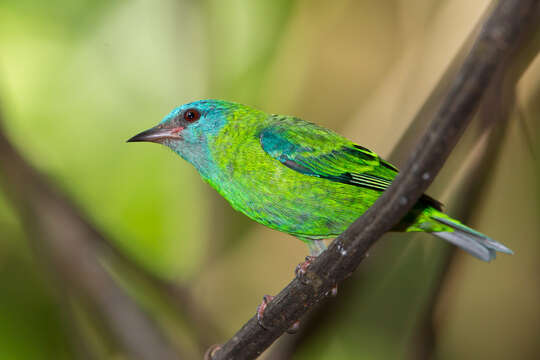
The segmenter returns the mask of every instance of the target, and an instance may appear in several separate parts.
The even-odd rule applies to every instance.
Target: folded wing
[[[374,190],[383,191],[390,185],[397,172],[396,168],[383,160],[375,153],[354,143],[332,131],[297,118],[287,117],[276,117],[277,122],[260,132],[260,140],[263,150],[287,167],[303,174],[342,183]]]

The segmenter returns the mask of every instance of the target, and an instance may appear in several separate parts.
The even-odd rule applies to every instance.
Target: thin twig
[[[396,225],[422,195],[440,169],[474,114],[492,77],[513,43],[518,37],[524,25],[530,21],[531,16],[539,2],[535,0],[507,0],[498,3],[482,28],[470,52],[455,79],[446,98],[439,109],[426,133],[420,140],[406,165],[393,183],[364,215],[357,220],[342,234],[309,266],[304,277],[296,278],[266,306],[263,329],[254,316],[227,342],[213,353],[213,359],[252,359],[258,356],[314,305],[321,301],[336,283],[340,283],[354,271],[362,261],[367,251],[379,237]]]
[[[538,161],[539,157],[538,157],[536,148],[535,147],[535,143],[531,134],[531,129],[528,127],[526,117],[523,110],[517,106],[516,111],[518,117],[518,121],[519,127],[528,149],[532,159],[535,161]]]
[[[71,343],[75,358],[82,360],[98,360],[99,358],[97,352],[85,335],[81,325],[79,321],[77,321],[73,304],[71,301],[68,291],[64,288],[63,294],[58,295],[60,302],[63,309],[62,314],[64,325],[68,331],[68,336]]]

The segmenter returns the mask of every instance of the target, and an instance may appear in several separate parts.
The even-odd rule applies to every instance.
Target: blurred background
[[[258,225],[236,212],[202,180],[191,166],[165,148],[152,144],[125,144],[127,138],[154,125],[175,106],[202,98],[220,98],[249,104],[271,113],[291,114],[331,128],[401,165],[444,91],[445,84],[470,44],[469,37],[491,3],[486,0],[395,0],[277,1],[247,0],[207,1],[1,0],[0,5],[0,91],[1,133],[43,177],[23,176],[14,182],[7,159],[0,169],[0,359],[127,359],[134,355],[111,324],[115,321],[99,296],[108,292],[77,278],[77,262],[53,254],[67,243],[50,241],[56,230],[68,229],[74,217],[101,236],[98,243],[79,243],[90,265],[100,269],[148,322],[182,358],[200,358],[209,344],[226,342],[254,313],[263,295],[278,293],[293,277],[293,270],[308,252],[299,240]],[[464,359],[534,359],[540,351],[540,259],[538,118],[540,114],[540,59],[536,58],[539,31],[512,63],[514,78],[495,85],[476,118],[428,193],[446,203],[448,212],[515,250],[487,265],[427,235],[389,234],[379,241],[354,276],[340,286],[338,297],[328,301],[308,319],[298,335],[285,335],[262,356],[268,359],[399,359],[411,358]],[[43,226],[38,182],[43,180],[56,190],[67,210]]]

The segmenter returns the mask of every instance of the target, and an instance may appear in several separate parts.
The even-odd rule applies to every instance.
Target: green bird
[[[293,235],[306,243],[314,257],[326,249],[322,240],[337,236],[368,209],[391,183],[398,173],[398,169],[375,153],[341,136],[333,131],[295,117],[270,114],[241,104],[219,100],[201,100],[176,107],[156,126],[131,138],[128,142],[144,141],[164,144],[195,167],[203,179],[229,201],[232,207],[263,225]],[[510,249],[444,214],[440,203],[424,194],[408,214],[393,230],[409,232],[421,231],[430,233],[460,247],[481,260],[488,261],[494,259],[497,251],[512,254]]]

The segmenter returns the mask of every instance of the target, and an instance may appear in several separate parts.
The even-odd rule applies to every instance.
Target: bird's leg
[[[296,266],[295,272],[296,276],[301,277],[306,273],[307,269],[313,260],[319,255],[326,249],[326,245],[324,244],[323,240],[307,239],[300,239],[306,243],[311,254],[305,258],[305,262]]]
[[[314,258],[316,257],[326,250],[326,246],[323,240],[310,239],[309,241],[304,240],[307,244],[310,252],[310,256]]]
[[[262,328],[267,329],[262,322],[263,320],[264,312],[266,308],[268,303],[273,300],[274,296],[270,295],[264,295],[261,303],[257,308],[257,319],[258,323]]]

